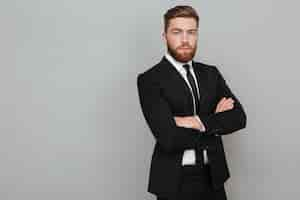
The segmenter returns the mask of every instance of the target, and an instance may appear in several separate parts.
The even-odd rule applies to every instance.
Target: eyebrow
[[[183,31],[183,29],[177,28],[171,28],[171,31],[175,31],[173,30],[178,31]],[[186,31],[197,31],[199,29],[189,29]]]

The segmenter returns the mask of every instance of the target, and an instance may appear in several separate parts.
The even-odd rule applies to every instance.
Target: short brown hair
[[[177,17],[193,18],[195,19],[197,23],[197,27],[198,27],[199,21],[199,17],[196,11],[193,7],[189,6],[182,5],[180,6],[176,6],[168,10],[167,11],[164,15],[164,29],[166,33],[169,26],[170,20]]]

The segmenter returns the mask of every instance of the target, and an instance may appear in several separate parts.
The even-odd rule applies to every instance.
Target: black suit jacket
[[[208,157],[210,162],[211,168],[212,181],[215,188],[221,187],[229,177],[229,172],[225,157],[221,136],[232,133],[246,127],[246,115],[242,106],[239,101],[227,85],[224,79],[216,67],[197,62],[193,62],[194,71],[197,78],[200,94],[200,107],[198,115],[206,127],[206,131],[202,133],[195,129],[176,126],[174,116],[189,116],[193,115],[193,104],[192,95],[188,86],[180,74],[164,56],[161,61],[151,68],[137,76],[137,82],[139,98],[143,114],[148,125],[156,141],[152,156],[148,188],[148,192],[161,196],[170,197],[174,197],[180,186],[181,167],[181,163],[184,150],[189,149],[197,149],[195,150],[207,149]],[[233,109],[218,113],[214,113],[217,104],[222,97],[230,97],[235,100]]]

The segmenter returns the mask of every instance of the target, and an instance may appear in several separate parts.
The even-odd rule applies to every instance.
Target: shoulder
[[[216,65],[208,64],[201,62],[199,62],[193,61],[193,63],[195,67],[195,69],[203,72],[206,72],[215,74],[219,74],[220,72],[217,66]]]
[[[143,72],[138,73],[137,76],[137,80],[138,82],[145,81],[157,82],[161,80],[162,80],[163,75],[166,74],[166,66],[164,66],[168,63],[166,63],[163,58],[162,60],[154,65]]]

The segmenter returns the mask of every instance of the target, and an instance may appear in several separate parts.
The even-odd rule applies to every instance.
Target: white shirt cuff
[[[204,125],[198,115],[195,115],[196,118],[200,124],[200,129],[198,129],[202,132],[205,132],[206,129]]]

